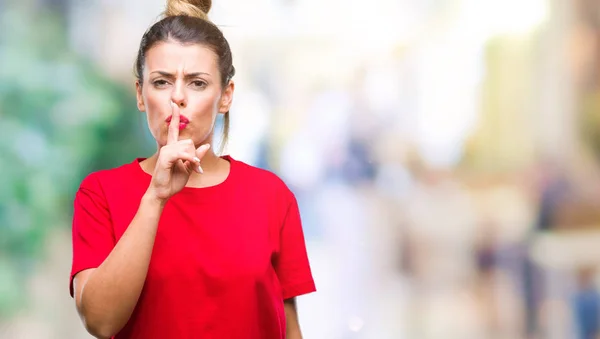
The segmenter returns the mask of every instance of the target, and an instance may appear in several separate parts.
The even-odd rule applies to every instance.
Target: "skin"
[[[81,271],[74,278],[75,301],[78,312],[88,332],[98,338],[109,338],[119,332],[128,321],[137,303],[145,281],[159,220],[166,201],[184,187],[209,187],[223,182],[229,173],[229,162],[219,157],[214,153],[209,144],[213,137],[216,117],[229,111],[233,97],[234,85],[231,81],[223,87],[215,53],[201,44],[183,45],[176,42],[163,42],[152,47],[147,53],[143,75],[143,82],[136,82],[138,110],[146,112],[149,128],[157,143],[157,153],[140,163],[143,170],[152,174],[152,180],[140,203],[140,207],[128,228],[107,258],[98,268]],[[302,339],[299,326],[295,298],[283,301],[287,324],[287,339]],[[181,131],[179,125],[183,115],[189,122]],[[170,123],[165,122],[171,116]]]

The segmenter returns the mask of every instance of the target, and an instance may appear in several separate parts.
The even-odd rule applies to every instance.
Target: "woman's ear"
[[[136,87],[136,91],[137,105],[139,111],[141,112],[145,112],[145,105],[143,100],[142,91],[142,86],[139,79],[135,83]]]
[[[218,108],[218,112],[223,114],[229,112],[232,103],[233,95],[235,87],[234,82],[230,80],[229,82],[224,89],[221,96]]]

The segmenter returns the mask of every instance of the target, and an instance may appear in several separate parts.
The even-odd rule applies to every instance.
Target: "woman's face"
[[[232,101],[234,86],[231,81],[224,89],[221,85],[221,75],[218,68],[217,56],[211,49],[199,44],[182,45],[176,42],[163,42],[155,45],[147,53],[142,77],[144,83],[136,82],[138,110],[146,112],[150,130],[160,147],[166,144],[168,127],[172,112],[171,102],[176,103],[180,108],[180,128],[179,139],[193,139],[195,146],[211,141],[215,122],[217,114],[228,112]]]

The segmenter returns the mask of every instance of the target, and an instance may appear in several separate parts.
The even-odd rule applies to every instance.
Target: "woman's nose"
[[[185,94],[183,89],[183,85],[177,84],[173,89],[171,97],[171,100],[180,107],[182,108],[186,106],[186,99]]]

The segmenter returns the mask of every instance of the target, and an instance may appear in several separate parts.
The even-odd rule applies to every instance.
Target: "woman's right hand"
[[[203,173],[199,162],[211,146],[208,144],[202,145],[196,149],[192,140],[190,139],[179,140],[180,109],[178,105],[171,103],[173,111],[171,120],[168,129],[167,144],[160,148],[149,190],[156,199],[165,202],[172,196],[184,188],[192,172]]]

